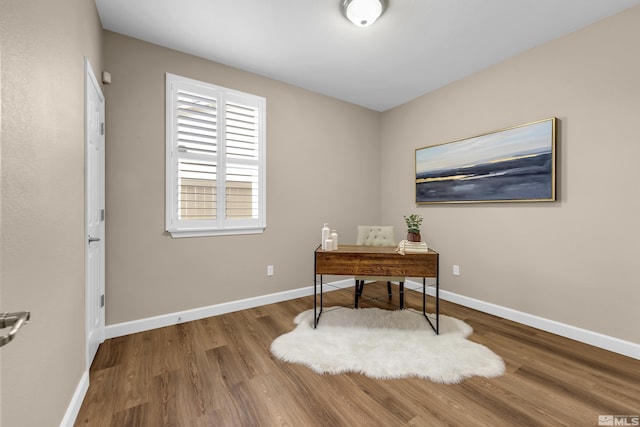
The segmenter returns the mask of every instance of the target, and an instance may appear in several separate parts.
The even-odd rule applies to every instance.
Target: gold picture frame
[[[556,201],[556,140],[557,118],[550,118],[486,133],[468,138],[416,149],[415,154],[415,191],[417,204],[498,202]]]

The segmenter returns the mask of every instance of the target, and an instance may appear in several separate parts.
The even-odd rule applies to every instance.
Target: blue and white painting
[[[489,201],[555,201],[555,148],[556,118],[550,118],[545,120],[439,145],[417,149],[415,155],[416,185],[416,203],[455,203]]]

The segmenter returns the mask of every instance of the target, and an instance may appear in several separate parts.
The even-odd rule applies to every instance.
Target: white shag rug
[[[441,383],[457,383],[470,376],[496,377],[503,374],[505,369],[503,360],[486,347],[466,339],[472,332],[472,328],[463,321],[440,314],[440,335],[436,335],[421,313],[414,310],[386,310],[375,308],[356,309],[325,307],[316,329],[313,328],[313,309],[302,312],[294,319],[295,329],[275,339],[271,346],[271,352],[282,361],[304,364],[316,372],[332,374],[351,372],[361,373],[372,378],[389,379],[408,377],[418,377]],[[435,326],[435,315],[429,315]]]

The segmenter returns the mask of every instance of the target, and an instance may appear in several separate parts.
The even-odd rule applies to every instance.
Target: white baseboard
[[[483,312],[494,315],[545,331],[640,360],[640,344],[635,343],[558,322],[454,293],[448,291],[440,290],[440,298],[458,304]],[[143,319],[107,326],[105,330],[106,338],[112,338],[194,320],[302,297],[313,295],[313,286],[225,303]],[[353,279],[347,279],[325,285],[336,289],[353,286]],[[407,281],[406,286],[411,289],[422,291],[422,283]],[[427,294],[432,296],[436,293],[434,287],[427,287]]]
[[[112,338],[145,331],[172,325],[201,319],[218,315],[242,310],[303,297],[313,295],[314,291],[313,286],[307,287],[260,296],[204,307],[147,318],[111,325],[105,327],[105,333],[106,339]],[[326,284],[325,282],[325,286],[338,289],[355,285],[353,279],[348,279]]]
[[[640,360],[640,344],[631,342],[555,321],[472,298],[447,291],[440,290],[440,298],[457,304],[500,317],[535,328],[600,348]],[[407,285],[421,293],[423,284],[408,280]],[[427,295],[435,296],[435,288],[429,286],[426,291]]]
[[[73,395],[71,401],[63,418],[60,424],[60,427],[73,427],[82,404],[89,387],[89,371],[84,371]]]

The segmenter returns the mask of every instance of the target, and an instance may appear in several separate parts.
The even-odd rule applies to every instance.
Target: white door
[[[85,57],[85,205],[86,243],[85,256],[86,286],[86,367],[89,369],[100,343],[104,341],[105,331],[104,299],[105,277],[105,156],[105,139],[104,130],[105,102],[104,97],[88,60]]]

